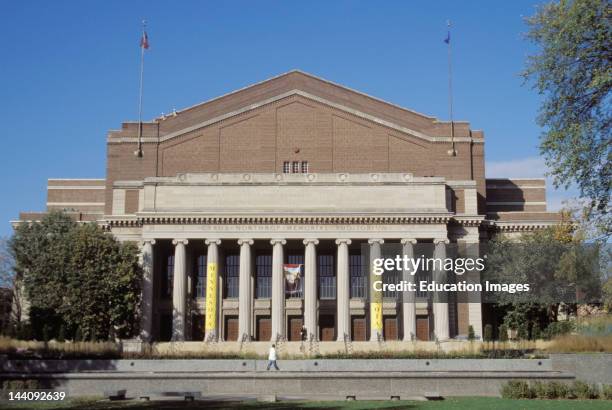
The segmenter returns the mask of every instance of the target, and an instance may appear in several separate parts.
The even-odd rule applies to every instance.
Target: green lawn
[[[242,402],[167,402],[146,402],[134,401],[112,402],[95,399],[88,399],[72,400],[61,403],[9,403],[5,401],[0,403],[0,408],[5,409],[81,409],[102,410],[113,409],[166,410],[189,409],[275,409],[279,410],[302,409],[322,409],[335,410],[348,409],[353,410],[376,409],[427,409],[437,410],[442,409],[497,410],[544,409],[567,410],[580,409],[611,409],[611,401],[599,400],[584,401],[576,400],[514,400],[494,398],[476,397],[474,398],[450,398],[445,400],[425,402],[409,401],[366,401],[304,402],[259,403],[254,401]]]

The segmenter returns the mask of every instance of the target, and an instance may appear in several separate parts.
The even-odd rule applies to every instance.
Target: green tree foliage
[[[60,326],[65,325],[66,337],[74,336],[78,328],[82,338],[86,335],[107,339],[111,332],[121,337],[133,336],[138,328],[138,310],[142,272],[139,266],[137,248],[132,244],[119,242],[95,224],[77,224],[63,213],[54,212],[46,215],[40,223],[22,224],[17,228],[11,244],[16,260],[16,271],[22,276],[26,294],[30,302],[30,317],[36,338],[40,338],[45,325],[49,326],[53,336],[58,335]]]
[[[537,53],[529,57],[523,76],[544,97],[538,120],[545,130],[541,138],[540,148],[550,169],[556,186],[567,186],[574,183],[580,188],[581,196],[588,199],[589,219],[596,221],[604,237],[609,237],[612,229],[612,219],[610,215],[610,198],[612,187],[612,140],[611,136],[612,114],[611,106],[612,72],[612,6],[608,0],[563,0],[548,3],[540,7],[535,15],[526,20],[528,27],[527,38],[537,46]]]
[[[508,307],[504,322],[510,329],[518,329],[518,324],[536,321],[545,325],[556,320],[561,308],[570,313],[575,312],[578,303],[600,303],[603,297],[602,292],[606,271],[602,265],[604,258],[606,246],[600,243],[586,244],[579,239],[574,239],[568,231],[568,224],[563,223],[558,226],[523,235],[515,242],[500,236],[491,242],[487,254],[487,268],[484,273],[488,281],[500,283],[530,283],[530,291],[516,294],[500,292],[494,294],[496,302]]]

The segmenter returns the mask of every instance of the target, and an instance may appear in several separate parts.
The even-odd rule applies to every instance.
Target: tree
[[[35,336],[40,339],[45,324],[49,327],[47,331],[51,336],[58,335],[60,327],[65,326],[66,337],[75,335],[77,328],[82,337],[86,335],[107,339],[111,330],[121,337],[129,337],[137,333],[141,275],[137,249],[132,243],[120,243],[95,224],[76,224],[64,213],[54,212],[45,216],[40,223],[23,224],[18,226],[10,244],[16,258],[16,270],[22,277],[27,297],[30,303],[30,317]]]
[[[12,252],[11,252],[9,240],[5,238],[0,238],[0,287],[8,289],[12,292],[10,323],[8,324],[10,329],[0,329],[1,330],[12,330],[20,322],[22,315],[22,286],[20,286],[19,276],[16,274],[15,267],[15,261]]]
[[[553,177],[555,186],[577,185],[582,196],[588,200],[587,208],[589,219],[597,222],[605,239],[612,233],[612,219],[610,215],[610,197],[612,189],[612,140],[611,136],[612,114],[611,106],[612,72],[612,7],[608,0],[562,0],[545,4],[537,10],[536,14],[526,20],[528,27],[527,38],[537,46],[538,52],[528,58],[523,76],[544,97],[538,121],[545,129],[541,137],[540,148]]]

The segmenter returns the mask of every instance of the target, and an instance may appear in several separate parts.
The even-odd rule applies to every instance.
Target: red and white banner
[[[283,270],[285,278],[286,288],[286,294],[292,295],[301,292],[302,270],[302,264],[283,264]]]

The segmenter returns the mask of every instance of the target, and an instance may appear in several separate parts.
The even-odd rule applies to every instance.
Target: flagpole
[[[450,20],[447,21],[448,33],[448,39],[447,44],[448,48],[448,84],[449,106],[449,113],[451,125],[451,138],[452,148],[450,152],[449,150],[449,155],[456,156],[455,143],[455,134],[453,114],[453,104],[452,81],[452,60],[451,45],[450,32],[451,24]]]
[[[139,98],[138,126],[138,148],[135,154],[139,158],[143,156],[142,145],[142,133],[143,129],[142,118],[142,111],[143,89],[144,61],[145,48],[142,42],[140,46],[141,51],[140,72]],[[146,25],[146,20],[142,20],[142,39],[145,35]]]

